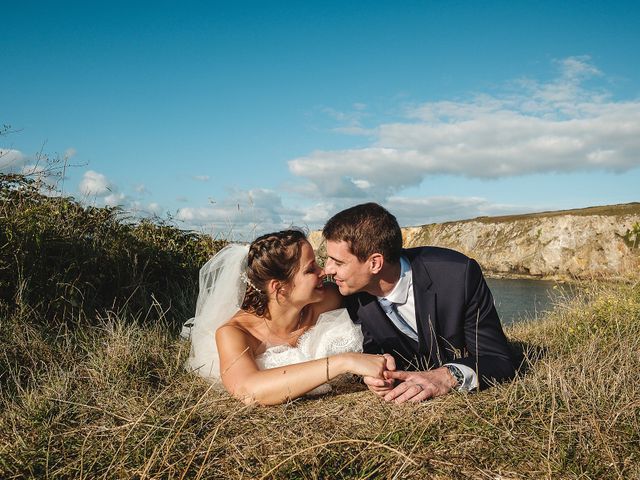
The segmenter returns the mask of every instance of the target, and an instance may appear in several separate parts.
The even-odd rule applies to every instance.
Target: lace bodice
[[[279,345],[268,347],[265,352],[257,356],[255,360],[260,369],[273,368],[325,357],[343,352],[362,352],[363,337],[360,326],[353,324],[346,309],[342,308],[320,314],[316,324],[299,337],[296,347],[285,345]]]
[[[362,352],[363,335],[360,326],[352,322],[346,309],[343,308],[323,313],[319,316],[316,324],[300,337],[295,347],[287,345],[279,345],[268,347],[265,352],[255,358],[256,363],[260,369],[273,368],[326,357],[344,352]],[[327,383],[313,390],[310,394],[318,394],[325,393],[331,389]]]

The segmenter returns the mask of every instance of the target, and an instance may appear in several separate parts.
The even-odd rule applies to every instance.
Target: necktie
[[[377,300],[388,317],[399,330],[405,335],[418,342],[418,336],[416,332],[406,321],[399,313],[397,310],[396,304],[385,298]]]

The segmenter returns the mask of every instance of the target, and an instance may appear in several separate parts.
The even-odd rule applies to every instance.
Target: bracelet
[[[329,357],[326,357],[326,377],[328,383],[330,381],[329,370]]]

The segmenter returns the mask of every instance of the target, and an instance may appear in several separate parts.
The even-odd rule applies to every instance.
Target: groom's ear
[[[368,259],[370,271],[372,274],[376,274],[380,272],[384,264],[384,256],[378,253],[374,253]]]

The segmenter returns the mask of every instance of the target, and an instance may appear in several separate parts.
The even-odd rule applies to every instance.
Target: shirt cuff
[[[444,365],[451,365],[456,367],[463,373],[464,379],[462,385],[456,388],[459,391],[469,391],[478,388],[478,380],[476,372],[468,366],[462,364],[452,363],[448,363]]]

